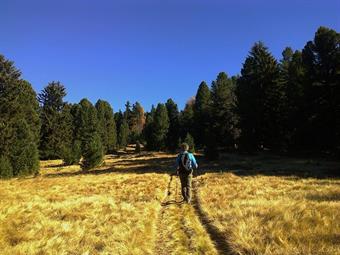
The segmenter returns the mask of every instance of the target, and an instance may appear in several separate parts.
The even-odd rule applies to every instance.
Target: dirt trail
[[[158,222],[157,239],[154,253],[158,255],[173,254],[218,254],[212,240],[202,224],[193,206],[188,204],[182,203],[182,198],[180,192],[180,183],[178,177],[173,176],[169,183],[166,196],[162,203],[162,208],[159,215]]]

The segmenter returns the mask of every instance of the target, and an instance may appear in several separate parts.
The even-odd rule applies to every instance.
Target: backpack
[[[180,162],[180,172],[185,173],[189,173],[189,175],[192,171],[192,168],[191,161],[189,157],[189,153],[186,152],[181,155]]]

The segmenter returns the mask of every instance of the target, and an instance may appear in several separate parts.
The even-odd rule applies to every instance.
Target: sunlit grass
[[[204,210],[213,221],[214,225],[218,227],[225,235],[235,254],[330,254],[340,254],[340,180],[305,179],[261,176],[240,177],[229,173],[221,174],[211,173],[199,177],[199,195]]]
[[[37,178],[1,181],[0,192],[0,254],[152,254],[155,247],[156,225],[159,211],[161,207],[160,202],[163,198],[168,179],[168,175],[155,173],[145,174],[122,174],[76,175],[69,177],[60,177],[46,178],[45,174],[69,172],[76,172],[80,170],[79,166],[61,167],[61,161],[50,161],[42,163],[42,176]]]

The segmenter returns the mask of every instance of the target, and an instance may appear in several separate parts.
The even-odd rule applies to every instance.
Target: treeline
[[[193,150],[201,148],[209,159],[216,159],[220,150],[239,150],[249,152],[264,150],[287,153],[310,152],[340,154],[340,36],[336,31],[321,26],[317,31],[313,40],[308,42],[301,51],[288,48],[284,49],[280,61],[276,60],[262,42],[255,43],[243,64],[240,75],[231,77],[222,71],[210,85],[203,81],[199,86],[196,95],[187,102],[183,110],[179,111],[177,104],[171,99],[152,107],[150,112],[145,112],[141,104],[137,102],[132,105],[127,101],[124,111],[114,112],[109,103],[99,99],[94,106],[87,98],[74,105],[64,101],[67,89],[59,82],[51,82],[37,95],[28,82],[23,80],[19,70],[14,67],[13,63],[0,55],[0,176],[7,177],[30,174],[37,174],[39,169],[39,159],[63,159],[66,165],[80,163],[84,171],[100,165],[105,154],[114,153],[119,149],[123,149],[130,143],[137,143],[137,151],[143,143],[147,150],[162,150],[175,151],[183,140],[188,142]]]

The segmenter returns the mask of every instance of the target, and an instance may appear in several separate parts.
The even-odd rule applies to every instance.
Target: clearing
[[[331,255],[340,254],[340,179],[331,176],[339,170],[339,162],[308,160],[262,156],[247,156],[225,155],[220,161],[212,163],[199,159],[201,168],[194,180],[194,195],[192,204],[188,205],[181,202],[179,178],[168,175],[173,171],[175,154],[152,153],[128,154],[119,156],[106,156],[104,166],[86,173],[81,172],[79,166],[63,166],[61,160],[41,161],[41,175],[35,178],[23,178],[0,181],[0,254],[186,254],[327,254]]]

